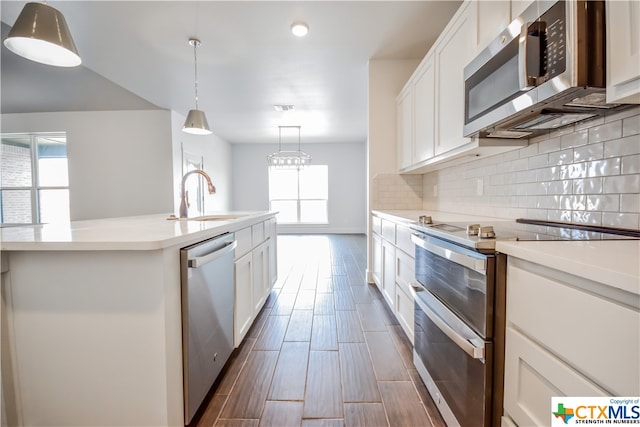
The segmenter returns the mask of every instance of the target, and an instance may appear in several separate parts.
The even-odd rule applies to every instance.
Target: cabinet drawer
[[[511,327],[507,327],[506,334],[505,373],[505,394],[504,404],[505,412],[510,415],[518,426],[538,426],[549,425],[550,419],[551,397],[558,396],[607,396],[606,392],[602,390],[578,373],[569,366],[545,350]]]
[[[406,293],[410,293],[411,284],[415,282],[415,263],[414,259],[403,252],[396,249],[396,282]]]
[[[373,232],[377,234],[382,235],[382,220],[380,217],[374,216],[372,218],[372,226]]]
[[[414,244],[411,240],[411,236],[412,230],[407,227],[401,225],[397,225],[396,230],[396,246],[407,254],[414,258],[415,254],[415,249]]]
[[[242,229],[235,232],[235,237],[237,244],[235,251],[235,258],[236,260],[240,258],[247,253],[252,250],[252,231],[250,226],[246,228]]]
[[[395,245],[396,237],[396,226],[393,222],[386,220],[382,219],[382,235],[384,239],[390,242]]]
[[[638,380],[640,376],[640,315],[637,311],[576,287],[581,285],[585,287],[604,286],[560,272],[517,260],[510,260],[507,281],[507,318],[509,323],[515,325],[529,337],[538,342],[579,371],[585,373],[593,381],[617,396],[631,395],[636,397],[640,392]],[[565,280],[575,282],[569,285]]]
[[[252,232],[252,242],[253,248],[257,246],[265,240],[265,226],[264,222],[261,222],[261,223],[253,225],[251,228]]]

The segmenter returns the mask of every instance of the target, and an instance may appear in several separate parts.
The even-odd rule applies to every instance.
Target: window
[[[64,133],[50,134],[5,134],[1,135],[0,156],[0,223],[11,224],[68,222],[70,218],[69,203],[69,190],[67,160],[66,137]]]
[[[285,169],[269,168],[269,189],[270,209],[279,211],[277,219],[280,224],[328,224],[328,213],[327,209],[328,197],[328,165],[313,165],[299,170],[293,169]]]

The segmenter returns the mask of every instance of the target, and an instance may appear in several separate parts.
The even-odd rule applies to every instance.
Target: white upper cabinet
[[[435,74],[434,57],[432,54],[427,56],[418,69],[412,82],[413,94],[413,118],[414,124],[413,129],[414,133],[413,138],[413,163],[418,163],[433,157],[434,153],[435,107]]]
[[[636,0],[626,1],[622,0],[606,1],[607,75],[607,102],[612,103],[618,102],[623,103],[640,103],[640,2]]]
[[[413,162],[413,138],[412,105],[412,91],[411,85],[407,85],[400,94],[397,99],[397,139],[399,170],[410,166]]]
[[[477,1],[478,42],[478,50],[482,50],[501,32],[508,26],[511,21],[511,2],[508,0],[498,0],[494,1]]]
[[[524,10],[525,10],[532,4],[534,0],[511,0],[511,21],[520,16]]]
[[[404,171],[410,170],[413,166],[434,156],[435,98],[435,71],[433,54],[429,54],[420,64],[397,98],[398,148],[399,170]]]
[[[463,72],[464,68],[474,57],[477,52],[477,29],[476,8],[477,2],[465,2],[444,31],[435,49],[436,73],[436,134],[435,154],[439,155],[471,141],[463,136],[464,114],[464,81]]]

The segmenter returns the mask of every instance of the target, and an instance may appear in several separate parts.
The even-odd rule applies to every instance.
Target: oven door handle
[[[433,244],[423,239],[417,234],[412,234],[411,238],[414,243],[424,249],[438,256],[446,259],[478,272],[486,276],[486,258],[476,258],[457,252],[452,249]]]
[[[484,341],[478,340],[479,346],[475,345],[468,339],[460,335],[450,326],[431,308],[420,299],[416,294],[416,288],[414,285],[412,288],[414,296],[414,300],[429,319],[450,339],[461,349],[471,357],[475,359],[485,360],[485,350]]]

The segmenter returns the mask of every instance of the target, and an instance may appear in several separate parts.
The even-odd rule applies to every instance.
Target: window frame
[[[67,136],[66,132],[26,132],[24,133],[4,133],[0,134],[1,139],[13,137],[28,137],[31,157],[31,186],[11,187],[4,187],[0,181],[0,193],[6,191],[30,191],[31,211],[31,223],[8,223],[4,222],[3,198],[0,196],[0,224],[7,225],[18,225],[41,224],[40,199],[40,190],[66,190],[70,193],[69,183],[67,181],[67,186],[50,186],[40,185],[40,176],[38,160],[39,159],[38,150],[38,138],[65,138],[65,147],[67,147]],[[68,152],[66,157],[68,163]]]
[[[287,225],[329,225],[329,195],[328,184],[329,178],[328,165],[309,165],[308,168],[323,166],[326,168],[326,178],[327,194],[326,198],[301,198],[300,181],[300,173],[302,168],[296,169],[296,182],[297,198],[271,198],[271,174],[272,170],[287,170],[277,168],[269,167],[269,180],[268,184],[269,188],[269,206],[270,210],[273,210],[273,202],[289,202],[296,201],[296,222],[279,222],[280,224]],[[315,221],[311,222],[305,222],[301,221],[301,210],[302,212],[301,203],[305,201],[318,201],[325,202],[325,213],[326,221],[322,222]]]

